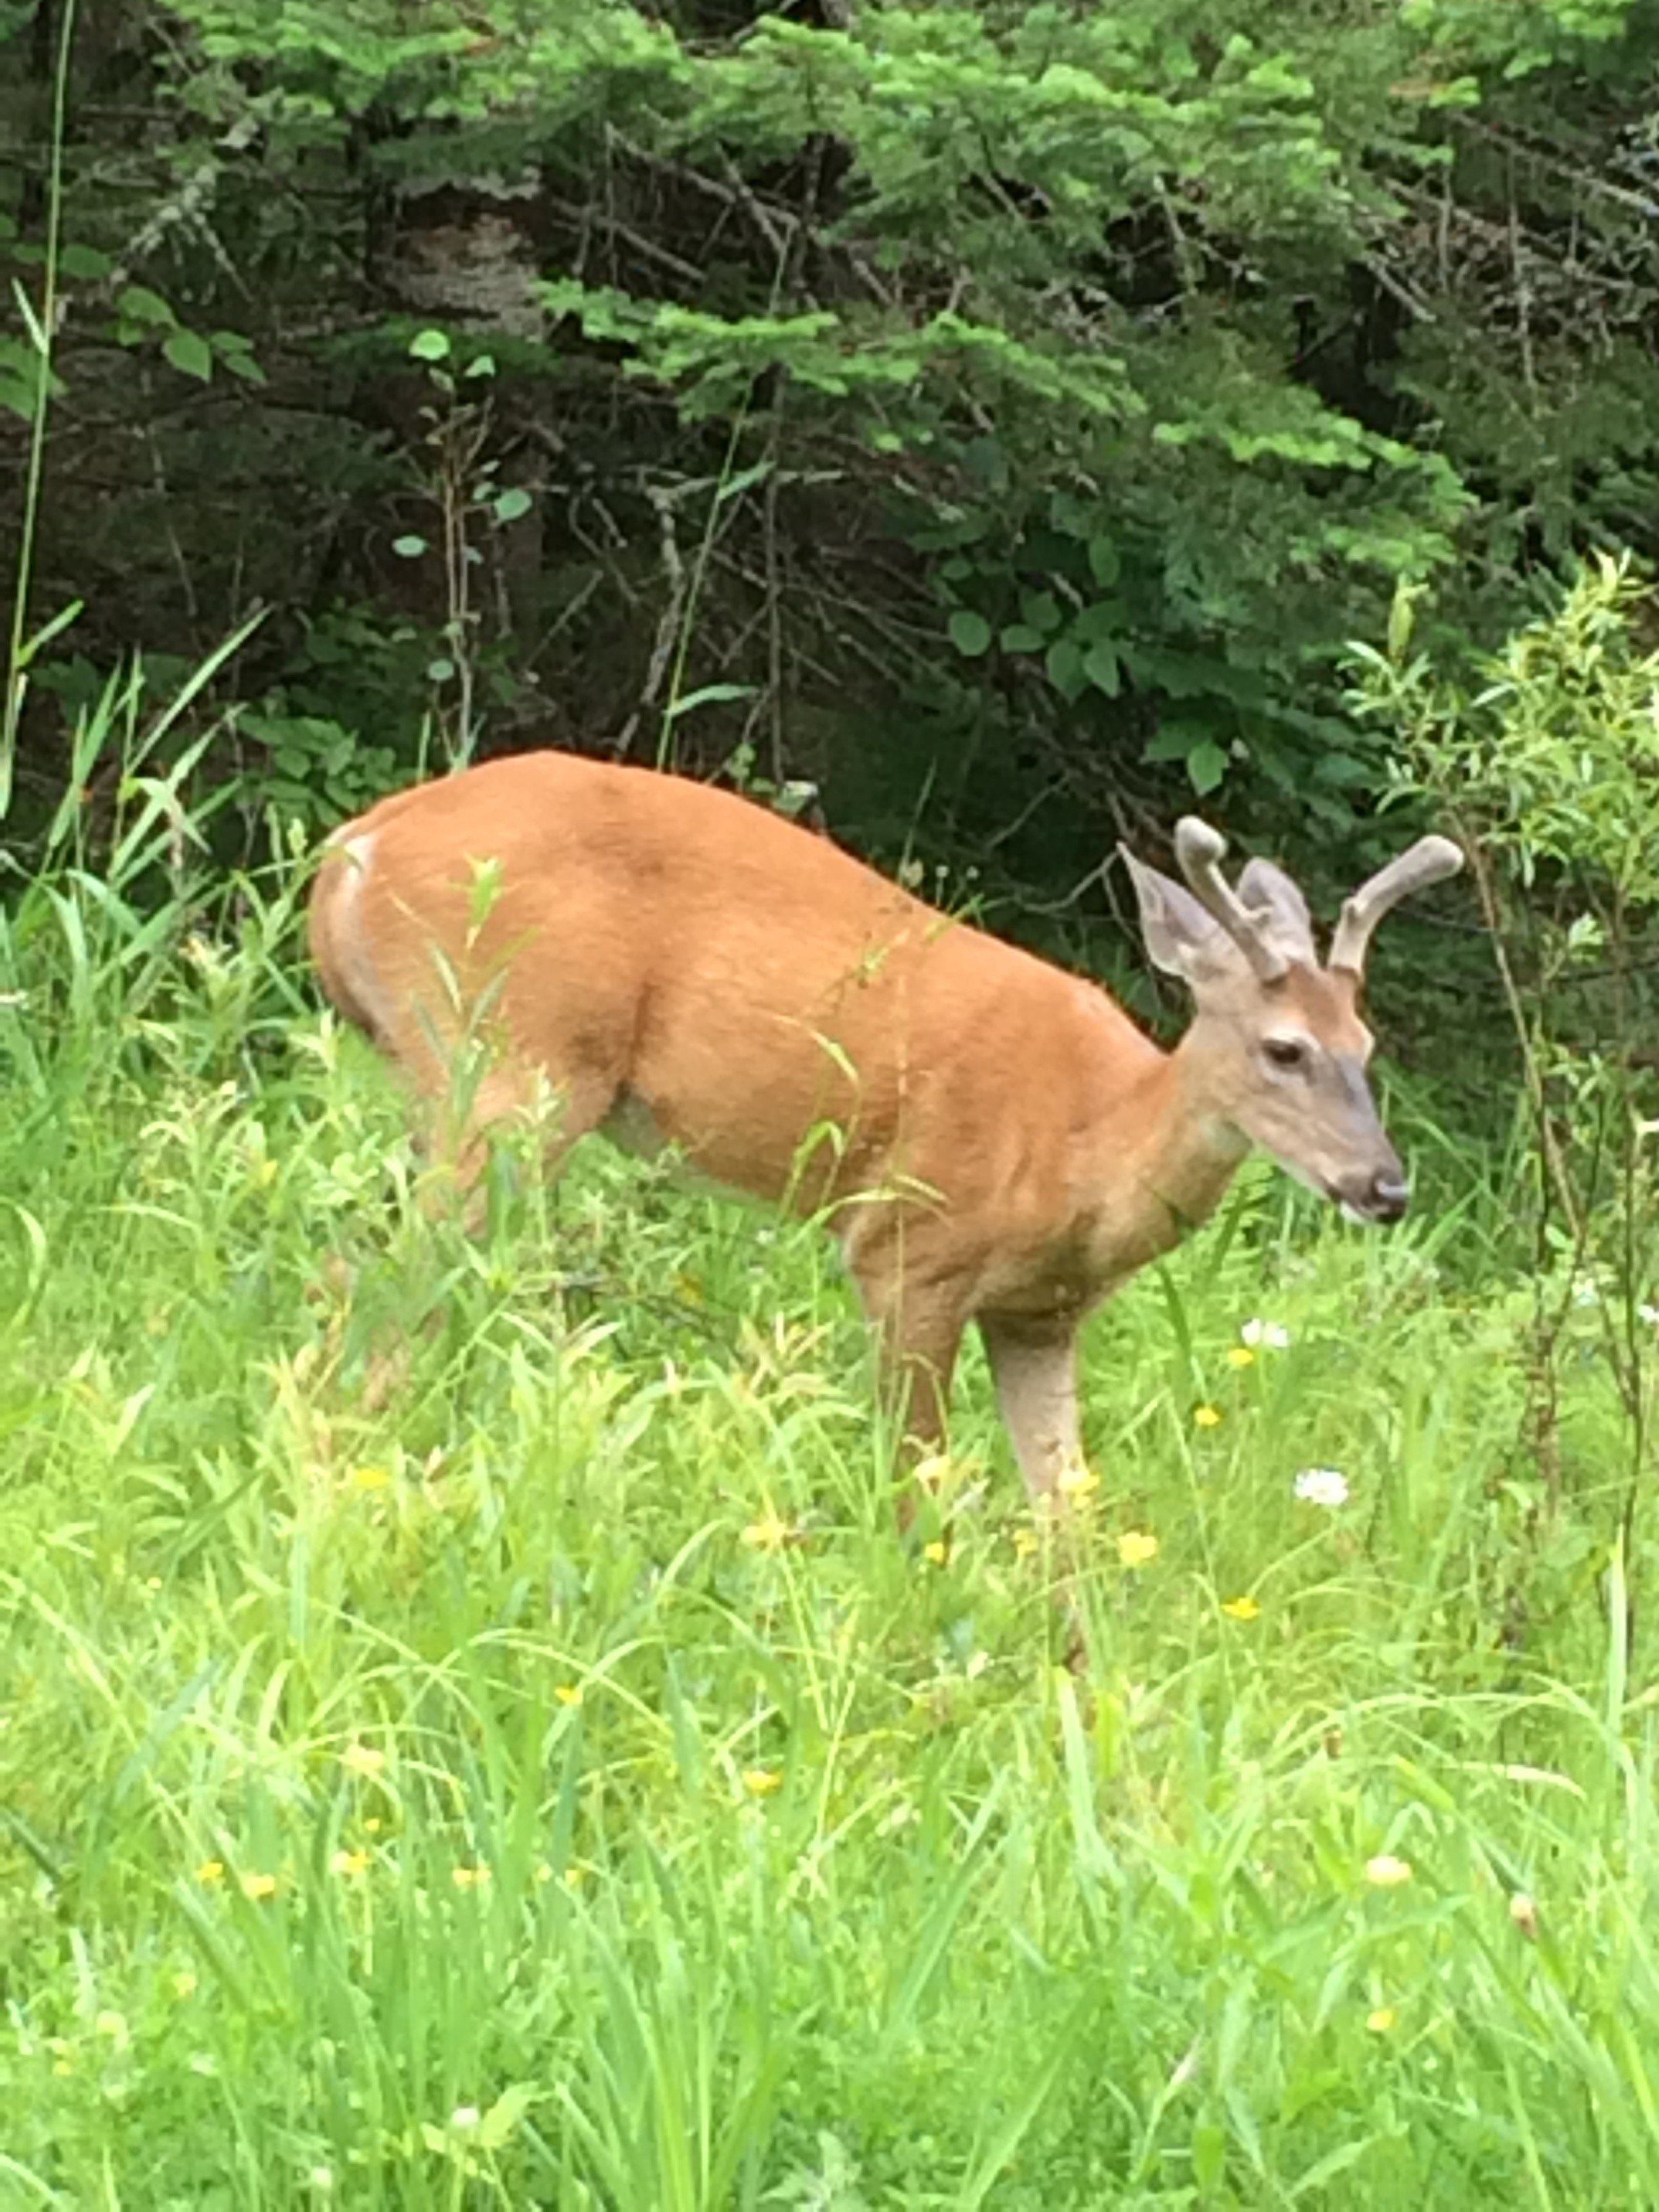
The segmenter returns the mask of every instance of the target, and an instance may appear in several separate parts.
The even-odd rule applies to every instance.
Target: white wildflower
[[[1316,1468],[1303,1470],[1295,1476],[1293,1489],[1297,1499],[1334,1510],[1346,1504],[1351,1495],[1346,1478],[1340,1472],[1332,1468]]]
[[[1279,1350],[1286,1348],[1291,1341],[1289,1330],[1281,1324],[1258,1317],[1251,1317],[1242,1324],[1239,1334],[1242,1342],[1249,1347]]]

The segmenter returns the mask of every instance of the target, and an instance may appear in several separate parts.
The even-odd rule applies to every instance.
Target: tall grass
[[[399,1103],[379,1066],[308,1006],[291,962],[295,874],[247,875],[210,901],[191,875],[176,784],[138,765],[112,865],[90,866],[69,818],[0,927],[0,1583],[6,1685],[0,1721],[0,2203],[62,2206],[715,2208],[1522,2203],[1641,2207],[1659,2202],[1659,2002],[1650,1647],[1626,1648],[1625,1587],[1654,1563],[1618,1546],[1618,1408],[1587,1323],[1551,1487],[1523,1457],[1530,1289],[1497,1273],[1503,1195],[1471,1159],[1466,1201],[1372,1237],[1316,1218],[1266,1169],[1248,1172],[1219,1223],[1101,1315],[1087,1344],[1087,1416],[1101,1480],[1073,1546],[1032,1528],[970,1357],[939,1519],[906,1549],[872,1438],[862,1331],[816,1236],[585,1149],[556,1189],[508,1159],[481,1242],[423,1212]],[[1089,1638],[1083,1675],[1064,1669],[1053,1584],[1075,1570]],[[1341,1473],[1346,1504],[1297,1497],[1308,1468]],[[1252,1316],[1289,1340],[1244,1344]]]

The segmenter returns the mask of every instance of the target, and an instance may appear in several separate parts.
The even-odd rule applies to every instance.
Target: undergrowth
[[[289,957],[291,885],[243,880],[211,914],[186,882],[158,905],[68,860],[27,887],[0,931],[0,1577],[7,1681],[0,1725],[0,2201],[24,2205],[665,2208],[1200,2205],[1659,2203],[1653,1698],[1638,1593],[1654,1571],[1647,1521],[1620,1538],[1620,1404],[1600,1357],[1589,1280],[1546,1480],[1534,1468],[1533,1284],[1506,1271],[1503,1178],[1470,1154],[1462,1196],[1382,1237],[1319,1217],[1266,1167],[1249,1170],[1216,1224],[1101,1313],[1086,1342],[1086,1421],[1099,1482],[1068,1539],[1033,1526],[970,1353],[937,1506],[904,1545],[872,1428],[863,1332],[820,1237],[586,1146],[557,1187],[504,1158],[482,1239],[427,1216],[397,1094],[372,1058],[310,1007]],[[1449,1190],[1458,1148],[1395,1101],[1395,1127]],[[1087,1661],[1068,1673],[1055,1584],[1077,1576]],[[166,860],[164,803],[130,851],[132,879]]]

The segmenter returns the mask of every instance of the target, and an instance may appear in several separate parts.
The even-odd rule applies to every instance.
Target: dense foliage
[[[9,1],[0,21],[0,246],[15,285],[0,332],[0,466],[21,486],[48,343],[52,393],[29,624],[84,606],[35,658],[20,747],[24,787],[44,797],[62,780],[63,721],[121,654],[198,659],[258,607],[270,611],[221,678],[245,710],[212,757],[240,785],[331,815],[436,742],[462,750],[546,737],[826,781],[836,819],[891,847],[921,811],[929,840],[1060,886],[1093,864],[1113,819],[1197,788],[1349,866],[1387,750],[1342,709],[1337,658],[1348,637],[1376,635],[1397,580],[1431,577],[1452,634],[1495,637],[1568,550],[1614,539],[1650,551],[1659,447],[1653,81],[1659,9],[1642,0],[1137,1],[1121,7],[819,0],[817,9],[541,0]],[[27,502],[0,502],[8,556]]]

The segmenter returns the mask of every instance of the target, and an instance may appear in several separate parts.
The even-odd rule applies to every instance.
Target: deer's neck
[[[1122,1102],[1121,1112],[1101,1134],[1106,1150],[1091,1182],[1103,1196],[1097,1215],[1096,1241],[1101,1271],[1109,1281],[1116,1280],[1170,1249],[1212,1215],[1250,1145],[1218,1108],[1210,1078],[1209,1053],[1189,1033],[1174,1052],[1160,1054]]]

